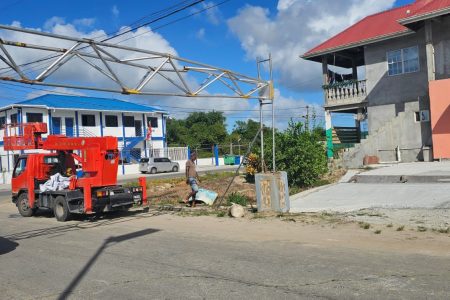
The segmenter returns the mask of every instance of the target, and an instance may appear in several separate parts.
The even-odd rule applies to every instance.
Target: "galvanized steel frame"
[[[61,48],[44,45],[38,45],[14,41],[0,40],[0,59],[7,65],[8,71],[12,71],[14,75],[10,76],[0,75],[0,80],[18,82],[27,84],[70,88],[127,94],[169,96],[220,98],[232,98],[268,100],[273,101],[273,86],[272,81],[265,81],[260,78],[254,78],[222,68],[212,66],[169,54],[115,44],[95,41],[91,39],[78,38],[4,25],[0,25],[0,30],[8,30],[38,36],[43,36],[54,39],[75,42],[70,48]],[[96,70],[102,75],[108,78],[116,87],[111,88],[83,85],[77,85],[54,82],[49,80],[61,67],[69,62],[75,57],[86,63],[90,67]],[[38,74],[28,74],[13,58],[7,47],[16,47],[48,51],[55,54],[46,59],[51,64]],[[137,76],[134,84],[130,86],[125,85],[120,75],[111,66],[115,64],[122,65],[138,69],[143,69],[147,72],[142,76]],[[158,76],[163,78],[174,88],[174,92],[167,92],[159,90],[156,84],[152,84],[152,79]],[[141,55],[131,58],[121,59],[112,54],[110,50],[120,50],[129,55]],[[202,76],[207,78],[199,84],[190,82],[185,78],[191,74],[195,76]],[[206,93],[206,89],[214,85],[219,85],[227,93]],[[152,91],[144,90],[145,87],[151,87]]]

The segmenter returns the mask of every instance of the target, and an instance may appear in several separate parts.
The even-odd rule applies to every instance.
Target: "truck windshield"
[[[23,173],[25,171],[26,167],[27,158],[19,158],[19,159],[16,164],[13,174],[13,177],[16,177]]]

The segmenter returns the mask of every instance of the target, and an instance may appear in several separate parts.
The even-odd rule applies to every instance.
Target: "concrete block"
[[[257,207],[259,212],[267,211],[284,212],[289,212],[290,208],[289,191],[288,187],[287,174],[286,172],[280,172],[273,174],[269,173],[265,174],[265,173],[256,174],[255,177],[256,192],[257,202]]]

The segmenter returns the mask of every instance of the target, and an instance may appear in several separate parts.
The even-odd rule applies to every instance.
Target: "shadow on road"
[[[105,226],[127,222],[138,219],[142,219],[154,217],[172,212],[154,210],[146,212],[140,211],[117,212],[113,213],[104,214],[98,217],[92,218],[88,218],[83,214],[76,217],[80,220],[75,223],[73,221],[69,224],[58,226],[39,229],[25,231],[5,236],[5,238],[16,241],[51,235],[67,233],[68,232],[88,229]]]
[[[88,272],[95,263],[98,258],[106,248],[112,245],[122,242],[137,238],[154,233],[160,231],[156,229],[146,229],[142,230],[122,235],[110,237],[106,239],[96,252],[80,271],[70,283],[63,292],[59,295],[58,299],[66,299],[75,289],[79,283]]]
[[[0,237],[0,255],[2,255],[10,252],[16,249],[19,244],[6,238],[2,237]]]

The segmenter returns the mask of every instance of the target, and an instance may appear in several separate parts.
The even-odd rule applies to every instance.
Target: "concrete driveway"
[[[352,183],[341,183],[324,187],[291,196],[291,212],[308,212],[327,211],[346,212],[368,208],[450,208],[450,184],[374,184]]]

